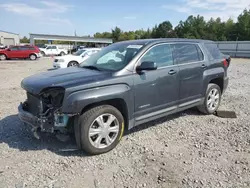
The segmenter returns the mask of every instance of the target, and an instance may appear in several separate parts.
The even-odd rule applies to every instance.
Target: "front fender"
[[[63,105],[62,108],[62,112],[65,113],[81,113],[82,109],[84,109],[87,105],[112,99],[122,99],[127,102],[130,101],[129,103],[131,104],[133,98],[130,87],[128,85],[124,84],[116,84],[118,85],[113,85],[105,86],[89,89],[73,92],[67,96],[64,97]],[[130,104],[127,104],[129,109]],[[65,95],[68,92],[66,91]]]

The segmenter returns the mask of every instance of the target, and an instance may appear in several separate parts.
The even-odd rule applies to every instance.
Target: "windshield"
[[[101,70],[117,71],[123,69],[133,58],[139,51],[143,46],[143,45],[132,44],[126,43],[118,43],[111,45],[103,49],[99,52],[93,55],[82,63],[80,65],[81,67],[85,67],[90,66],[95,67]]]
[[[78,50],[78,51],[74,53],[74,55],[79,56],[87,50]]]

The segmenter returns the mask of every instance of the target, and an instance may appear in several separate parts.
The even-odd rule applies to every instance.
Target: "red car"
[[[29,45],[25,45],[27,46],[12,46],[6,49],[2,50],[0,50],[0,60],[12,59],[16,58],[21,59],[29,58],[31,60],[35,60],[40,57],[41,57],[40,51],[38,47]]]

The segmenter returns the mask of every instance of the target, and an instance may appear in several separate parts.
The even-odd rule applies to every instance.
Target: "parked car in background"
[[[54,59],[53,66],[55,68],[65,68],[73,66],[77,66],[85,60],[89,58],[92,55],[100,51],[100,49],[98,48],[84,48],[80,50],[79,50],[73,54],[71,54],[63,56],[57,57]]]
[[[36,45],[39,49],[42,48],[40,49],[44,49],[48,46],[45,44],[36,44]]]
[[[41,54],[44,56],[54,55],[56,56],[60,55],[61,56],[66,55],[68,52],[66,49],[59,47],[55,45],[49,45],[45,48],[40,48]]]
[[[6,49],[8,47],[6,45],[0,44],[0,49]]]
[[[26,46],[12,46],[4,50],[1,50],[0,53],[0,60],[12,59],[16,58],[18,59],[22,59],[29,58],[31,60],[36,60],[36,59],[41,57],[40,51],[38,47],[29,45],[24,45]]]
[[[78,46],[74,45],[70,51],[69,49],[69,53],[73,54],[73,53],[77,52],[77,51],[82,49],[86,47],[84,46],[76,45]]]
[[[130,129],[136,126],[177,112],[196,107],[204,114],[212,114],[217,111],[223,94],[227,88],[229,79],[227,75],[228,65],[214,42],[205,40],[173,39],[147,39],[141,40],[119,42],[108,46],[86,60],[80,66],[76,67],[45,72],[25,78],[20,85],[27,91],[27,100],[18,107],[19,119],[33,126],[33,131],[40,130],[45,132],[74,131],[78,147],[92,154],[98,154],[110,151],[118,144],[122,137],[125,129]]]

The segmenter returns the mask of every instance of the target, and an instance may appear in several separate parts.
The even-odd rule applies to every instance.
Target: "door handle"
[[[203,69],[207,67],[205,64],[201,64],[203,65],[201,66]]]
[[[173,75],[177,73],[177,71],[175,70],[171,70],[167,73],[170,75]]]

